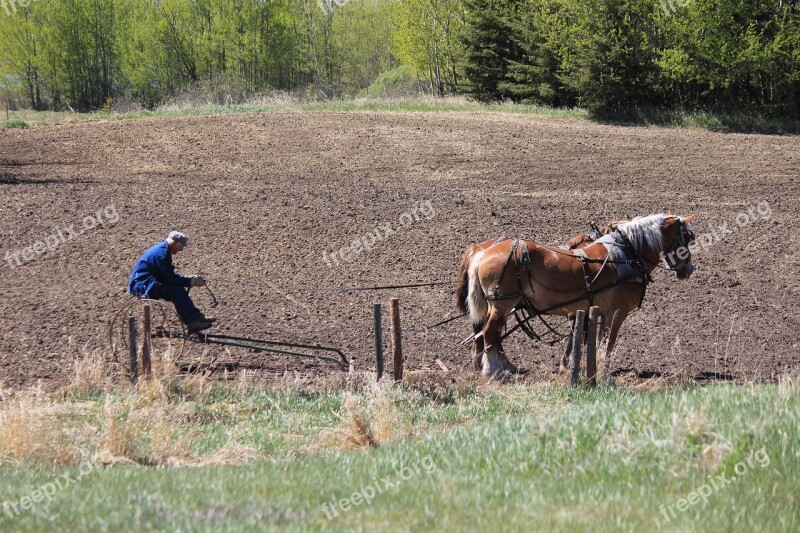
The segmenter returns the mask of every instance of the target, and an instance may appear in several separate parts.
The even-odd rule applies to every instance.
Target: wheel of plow
[[[110,346],[115,362],[122,368],[129,368],[129,338],[128,317],[134,316],[138,328],[137,342],[141,354],[142,338],[142,303],[149,303],[151,307],[151,353],[156,357],[163,357],[168,354],[174,363],[178,363],[188,354],[193,344],[187,341],[187,330],[179,318],[171,303],[158,300],[132,299],[122,306],[114,315],[109,324],[108,337]]]

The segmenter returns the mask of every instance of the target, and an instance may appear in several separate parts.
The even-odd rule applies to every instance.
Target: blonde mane
[[[662,249],[663,245],[663,237],[662,228],[666,219],[674,217],[675,215],[660,213],[644,216],[634,217],[632,220],[619,223],[617,227],[626,234],[632,245],[640,252],[646,247],[657,251]]]

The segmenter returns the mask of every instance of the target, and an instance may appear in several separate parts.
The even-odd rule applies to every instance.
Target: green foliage
[[[391,52],[391,7],[389,2],[381,0],[351,0],[342,6],[333,8],[332,33],[333,65],[332,74],[328,82],[334,95],[353,96],[366,87],[383,72],[398,66]]]
[[[758,109],[774,116],[797,116],[800,105],[800,6],[797,2],[787,2],[779,0],[721,3],[709,0],[694,0],[675,13],[668,23],[670,39],[661,52],[657,63],[664,75],[673,85],[674,98],[678,103],[698,106],[719,105],[729,109]]]
[[[514,6],[517,0],[467,0],[467,27],[462,38],[465,48],[465,79],[463,87],[470,95],[480,101],[498,100],[513,96],[513,88],[501,85],[509,76],[509,70],[519,65],[521,52],[514,39],[513,24]]]
[[[359,93],[358,97],[366,97],[393,98],[414,96],[420,92],[419,88],[420,82],[413,68],[408,65],[402,65],[394,69],[381,73],[370,86]]]
[[[731,116],[747,113],[772,118],[800,118],[800,2],[781,0],[722,2],[715,0],[271,0],[37,0],[23,3],[8,0],[0,6],[0,95],[14,108],[98,111],[110,99],[150,109],[192,95],[203,104],[238,105],[256,96],[281,91],[312,101],[375,93],[396,82],[400,95],[426,93],[441,96],[463,92],[482,102],[503,101],[561,107],[582,106],[596,115],[617,117],[664,111],[709,112]],[[396,80],[387,74],[401,66]]]
[[[26,107],[86,110],[100,109],[110,98],[127,97],[150,109],[194,86],[217,87],[226,92],[221,98],[235,103],[252,94],[274,90],[301,92],[307,87],[326,96],[354,94],[369,85],[380,73],[397,65],[391,53],[390,5],[382,0],[353,0],[325,11],[314,0],[38,0],[7,14],[0,9],[0,79],[9,79],[14,92],[24,92]]]
[[[629,114],[632,109],[662,108],[731,111],[755,111],[766,115],[797,117],[800,106],[800,3],[771,0],[755,2],[720,2],[708,0],[468,0],[465,65],[466,91],[477,99],[486,101],[507,99],[552,105],[580,105],[599,115]]]
[[[420,77],[427,79],[430,92],[439,96],[455,92],[460,83],[459,64],[463,55],[463,46],[460,37],[465,27],[465,14],[463,0],[393,0],[393,19],[394,23],[393,50],[400,61],[412,67]]]
[[[576,91],[572,88],[568,77],[562,74],[562,65],[567,64],[576,55],[575,51],[578,41],[575,21],[578,14],[574,11],[575,4],[564,0],[527,0],[517,16],[510,20],[509,31],[518,50],[515,55],[506,61],[506,74],[496,83],[502,95],[516,101],[555,106],[577,106]]]

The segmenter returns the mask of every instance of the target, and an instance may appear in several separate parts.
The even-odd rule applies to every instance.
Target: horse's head
[[[691,249],[695,242],[695,237],[690,227],[691,222],[694,220],[695,216],[691,215],[684,217],[675,216],[670,214],[665,220],[663,229],[664,241],[673,243],[668,248],[662,251],[661,256],[665,263],[670,269],[675,271],[679,279],[686,279],[690,277],[694,270],[691,255]]]

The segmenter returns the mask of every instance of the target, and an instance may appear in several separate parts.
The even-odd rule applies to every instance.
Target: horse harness
[[[522,239],[514,239],[499,280],[493,289],[485,297],[487,301],[494,301],[521,298],[523,306],[516,306],[513,312],[520,328],[531,338],[542,341],[542,337],[534,331],[529,322],[535,316],[545,325],[547,329],[558,337],[563,337],[541,316],[553,310],[586,299],[592,307],[594,295],[639,277],[642,284],[642,291],[639,303],[641,308],[647,285],[653,281],[642,257],[632,244],[625,233],[616,228],[612,234],[619,235],[626,256],[626,260],[612,260],[610,251],[604,259],[589,258],[582,250],[575,254],[547,248],[557,253],[581,260],[586,294],[544,309],[537,309],[523,291],[522,275],[527,275],[532,292],[534,279],[530,268],[531,262],[528,247]],[[631,271],[612,282],[599,288],[592,287],[608,263],[615,264],[626,264],[633,267]],[[506,272],[508,264],[513,261],[518,292],[506,295],[500,295],[499,290]],[[590,280],[589,263],[602,264],[594,278]],[[500,238],[494,244],[508,240]],[[600,232],[594,228],[596,235]]]

